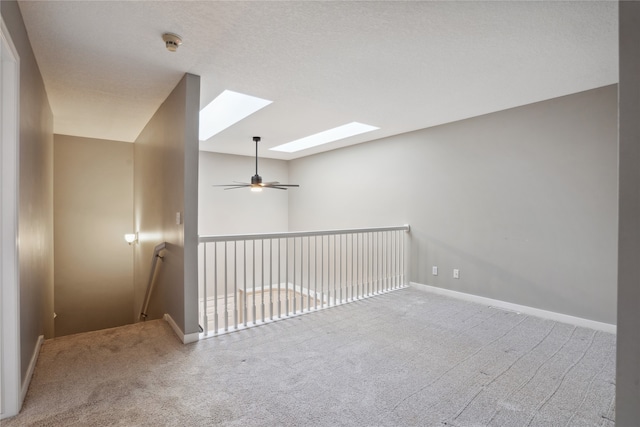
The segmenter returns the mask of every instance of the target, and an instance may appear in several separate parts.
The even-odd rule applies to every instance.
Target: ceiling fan
[[[224,190],[227,190],[250,187],[251,191],[258,192],[262,191],[263,188],[272,188],[282,190],[286,190],[290,187],[299,187],[299,185],[285,184],[281,184],[278,182],[263,182],[261,177],[258,173],[258,143],[262,138],[258,136],[254,136],[253,140],[256,146],[256,171],[255,175],[251,177],[251,183],[234,182],[234,184],[216,185],[213,186],[220,187],[228,187]]]

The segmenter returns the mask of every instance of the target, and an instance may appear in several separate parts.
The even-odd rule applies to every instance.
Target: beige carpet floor
[[[409,288],[326,310],[182,346],[165,321],[154,321],[45,341],[23,409],[18,416],[2,422],[2,426],[398,426],[614,426],[615,335],[605,333],[434,295]]]

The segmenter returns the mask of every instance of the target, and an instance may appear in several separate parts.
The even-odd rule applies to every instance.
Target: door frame
[[[19,411],[22,403],[20,345],[20,305],[18,226],[19,216],[19,117],[20,59],[3,19],[0,17],[1,24],[0,39],[1,66],[0,73],[0,131],[2,143],[0,149],[0,184],[2,191],[0,202],[0,230],[2,255],[0,259],[0,310],[1,315],[0,344],[0,419],[16,415]]]

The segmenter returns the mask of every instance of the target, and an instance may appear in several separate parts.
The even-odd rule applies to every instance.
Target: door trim
[[[0,312],[2,317],[0,333],[0,419],[15,415],[19,412],[23,399],[21,389],[20,330],[19,266],[18,233],[19,209],[19,117],[20,59],[4,21],[0,16],[1,23],[0,40],[1,63],[0,80],[0,132],[2,139],[0,158],[2,196],[0,200],[0,230],[2,250],[2,256],[0,260]]]

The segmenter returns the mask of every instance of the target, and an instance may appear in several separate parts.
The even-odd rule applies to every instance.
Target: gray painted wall
[[[186,335],[198,331],[197,299],[198,155],[198,120],[200,81],[198,76],[187,74],[180,82],[153,116],[134,143],[134,225],[139,234],[139,244],[134,247],[134,304],[136,312],[140,310],[149,278],[153,249],[160,242],[168,242],[164,260],[161,264],[149,312],[150,318],[158,318],[167,312]],[[182,216],[181,224],[176,224],[176,213]]]
[[[252,192],[248,189],[225,190],[212,185],[240,182],[250,182],[250,178],[255,172],[255,158],[242,156],[215,153],[202,151],[200,155],[199,186],[199,235],[238,234],[288,231],[288,191],[272,190],[266,189],[259,193]],[[265,181],[276,181],[288,184],[288,165],[286,161],[269,159],[259,159],[259,172]]]
[[[637,426],[640,419],[640,340],[640,271],[637,267],[640,263],[640,61],[640,2],[619,2],[620,75],[619,92],[620,96],[619,117],[619,230],[618,291],[617,361],[616,400],[616,426]]]
[[[124,241],[124,234],[133,232],[133,143],[54,135],[54,234],[55,266],[55,335],[59,336],[125,325],[135,322],[133,302],[133,249]]]
[[[21,370],[24,379],[39,336],[44,335],[46,339],[53,337],[53,275],[54,271],[53,254],[53,118],[40,72],[34,57],[18,5],[15,1],[1,1],[0,11],[20,57],[20,138],[19,235]]]
[[[610,86],[564,97],[295,160],[290,163],[289,180],[301,185],[301,190],[289,193],[289,226],[294,230],[411,224],[411,281],[609,323],[616,322],[617,195],[617,87]],[[460,279],[452,279],[453,268],[460,268]],[[430,275],[433,265],[439,266],[439,276]]]

